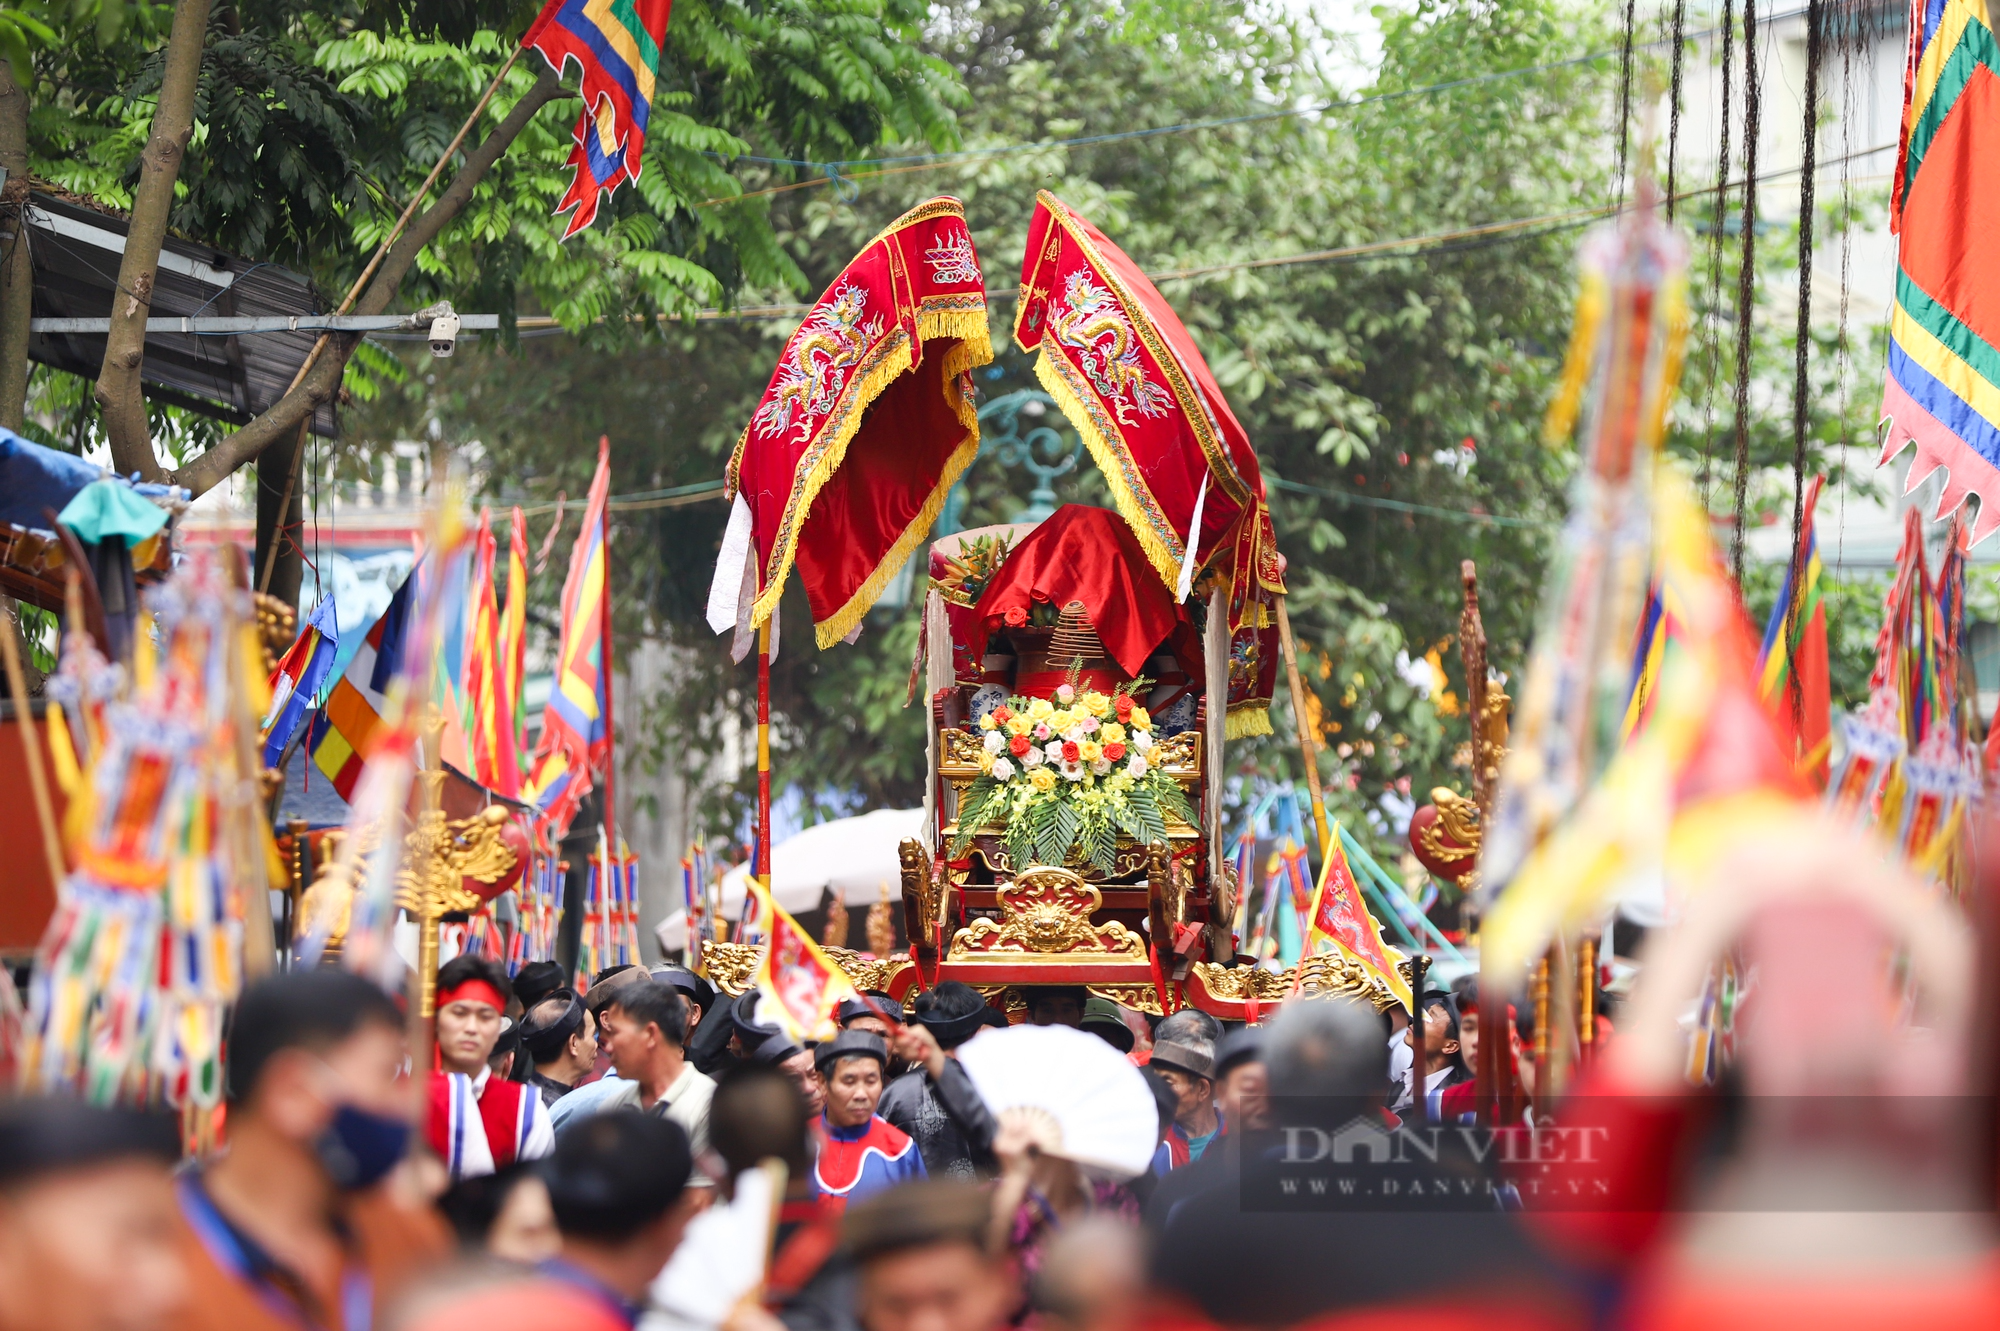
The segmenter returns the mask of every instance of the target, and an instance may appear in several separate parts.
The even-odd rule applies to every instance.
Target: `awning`
[[[149,332],[141,375],[149,399],[241,425],[281,399],[316,340],[314,332],[285,332],[240,336]],[[108,318],[127,232],[127,220],[42,193],[33,193],[26,211],[34,270],[33,315],[38,318]],[[325,312],[308,279],[281,267],[250,261],[204,245],[169,237],[163,245],[151,310],[152,316],[301,316]],[[29,340],[30,359],[94,380],[100,372],[106,339],[102,334],[36,333]],[[322,405],[313,418],[313,433],[332,438],[336,429],[332,402]]]

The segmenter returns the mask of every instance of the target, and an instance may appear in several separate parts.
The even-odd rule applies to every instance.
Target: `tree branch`
[[[379,315],[389,307],[422,249],[437,237],[466,206],[481,180],[544,105],[568,94],[553,71],[544,68],[534,84],[489,136],[468,154],[464,165],[433,204],[415,219],[387,254],[377,274],[354,308],[356,315]],[[256,418],[177,471],[171,479],[199,496],[249,461],[338,393],[344,370],[360,338],[353,334],[334,334],[309,373],[299,385]]]
[[[211,0],[178,0],[166,53],[163,80],[147,144],[140,158],[140,175],[113,298],[105,352],[93,396],[100,407],[115,471],[157,480],[163,473],[152,448],[141,378],[147,323],[160,252],[174,200],[176,181],[191,134]]]

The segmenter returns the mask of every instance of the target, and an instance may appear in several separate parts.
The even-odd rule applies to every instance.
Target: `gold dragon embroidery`
[[[1165,416],[1172,397],[1166,388],[1147,379],[1133,327],[1108,290],[1095,284],[1086,271],[1075,271],[1066,279],[1064,295],[1068,308],[1056,310],[1050,317],[1050,329],[1063,344],[1074,349],[1081,369],[1101,396],[1112,406],[1121,425],[1134,424],[1133,412],[1146,417]]]
[[[832,293],[830,300],[812,313],[780,363],[769,400],[753,415],[753,423],[766,438],[795,428],[798,441],[808,440],[817,421],[829,413],[844,387],[855,362],[882,334],[884,322],[880,314],[865,321],[867,291],[846,281]]]

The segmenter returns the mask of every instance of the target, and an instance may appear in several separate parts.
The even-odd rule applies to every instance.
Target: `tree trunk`
[[[190,135],[211,0],[177,0],[159,96],[146,147],[140,157],[140,174],[113,301],[105,354],[94,396],[99,403],[115,470],[127,474],[137,471],[149,480],[163,475],[151,444],[141,378],[146,326],[159,256],[173,202],[178,173]]]
[[[28,364],[29,323],[32,311],[32,264],[25,217],[29,188],[29,165],[27,147],[28,93],[16,83],[10,63],[0,59],[0,169],[5,171],[5,189],[0,194],[0,425],[18,432],[24,423]]]
[[[544,66],[536,82],[487,138],[467,154],[464,165],[432,206],[417,217],[391,249],[352,312],[359,315],[381,314],[390,305],[420,252],[464,209],[482,178],[543,106],[558,98],[577,95],[566,91],[555,74]],[[304,381],[265,412],[174,473],[171,479],[199,496],[298,426],[299,421],[338,392],[344,369],[360,335],[335,334]]]
[[[302,493],[307,483],[300,454],[305,447],[302,430],[294,429],[266,448],[256,462],[256,542],[252,584],[289,605],[298,605],[304,565],[296,541],[302,540]],[[267,565],[271,570],[267,586],[261,585]],[[295,538],[290,541],[283,539],[285,529]],[[271,550],[274,543],[278,547],[274,561]]]

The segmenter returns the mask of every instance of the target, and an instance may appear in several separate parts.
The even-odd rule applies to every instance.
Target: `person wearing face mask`
[[[430,1076],[427,1123],[428,1142],[446,1166],[453,1181],[490,1173],[515,1161],[538,1159],[553,1150],[554,1134],[545,1104],[536,1089],[495,1074],[489,1062],[500,1034],[511,989],[503,968],[489,959],[465,954],[445,964],[438,972],[436,1002],[438,1069]]]
[[[371,1331],[388,1303],[450,1248],[439,1217],[396,1178],[411,1138],[412,1096],[400,1073],[406,1057],[403,1015],[393,1000],[364,978],[340,970],[283,973],[250,985],[239,997],[228,1039],[228,1150],[177,1181],[183,1244],[192,1295],[169,1331]]]

